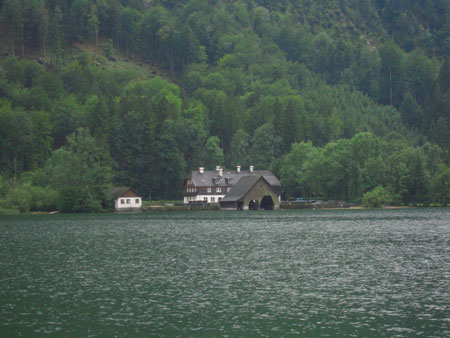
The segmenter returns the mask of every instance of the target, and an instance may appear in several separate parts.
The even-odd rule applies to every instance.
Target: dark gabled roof
[[[222,202],[234,202],[238,201],[244,197],[255,185],[260,179],[264,180],[270,185],[268,181],[262,176],[245,176],[240,178],[239,182],[225,195],[226,196],[219,201]]]
[[[111,188],[107,190],[106,194],[105,194],[108,199],[116,199],[120,197],[124,194],[129,191],[131,191],[137,195],[139,196],[132,188],[124,186],[120,187],[111,187]]]
[[[267,170],[255,170],[252,172],[245,170],[241,170],[240,172],[234,171],[223,170],[223,174],[221,178],[218,171],[212,170],[214,171],[204,171],[204,173],[200,173],[199,171],[192,171],[189,178],[192,180],[194,186],[199,187],[209,187],[213,186],[224,187],[237,184],[238,181],[243,177],[252,176],[259,177],[263,176],[266,181],[273,187],[280,187],[280,183],[278,179],[271,171]],[[214,179],[220,179],[220,183],[214,185]],[[229,178],[233,180],[233,183],[228,183]]]

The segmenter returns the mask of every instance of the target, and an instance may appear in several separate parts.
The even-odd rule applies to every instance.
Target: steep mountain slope
[[[0,189],[10,193],[15,187],[10,178],[21,178],[33,186],[47,187],[62,194],[68,188],[46,178],[44,172],[54,170],[66,155],[56,155],[59,149],[76,153],[76,141],[69,144],[66,138],[80,128],[90,132],[78,132],[77,142],[93,137],[101,153],[108,154],[98,165],[112,168],[111,183],[131,186],[147,197],[175,198],[180,196],[180,182],[188,170],[203,164],[232,166],[253,164],[259,168],[270,168],[283,177],[285,195],[318,192],[330,198],[360,199],[363,194],[379,185],[387,186],[401,202],[436,200],[437,193],[423,187],[432,185],[433,176],[446,175],[450,137],[450,3],[444,0],[414,1],[373,0],[233,1],[64,0],[30,1],[2,0],[0,4],[2,58],[0,62],[0,142],[0,173],[6,182]],[[358,144],[362,131],[372,134],[370,158],[354,158],[354,170],[328,186],[324,185],[326,175],[312,178],[313,168],[320,163],[332,167],[356,151],[349,139]],[[393,163],[394,153],[403,153],[396,161],[408,167],[416,162],[416,173],[386,165],[385,172],[368,174],[378,161]],[[77,189],[81,200],[99,200],[103,188],[94,182]],[[311,153],[310,162],[299,159],[293,154],[296,144],[311,144],[304,156]],[[330,163],[335,146],[342,157]],[[305,177],[315,184],[306,187]],[[434,167],[425,167],[432,158]],[[396,178],[385,180],[387,174]]]

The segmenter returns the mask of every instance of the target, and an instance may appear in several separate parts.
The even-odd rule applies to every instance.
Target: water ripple
[[[232,213],[189,213],[122,215],[67,215],[0,218],[0,294],[0,336],[194,336],[351,336],[450,336],[450,209],[412,209],[381,211],[327,211]]]

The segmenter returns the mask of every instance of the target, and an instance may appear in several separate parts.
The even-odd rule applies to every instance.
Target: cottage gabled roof
[[[120,187],[112,187],[109,189],[107,191],[105,195],[108,199],[114,199],[114,200],[122,196],[129,191],[133,192],[135,195],[139,196],[132,188],[124,186]]]
[[[234,171],[223,170],[223,175],[219,177],[219,172],[214,170],[212,171],[204,171],[202,174],[198,171],[192,171],[189,178],[191,179],[193,185],[197,187],[209,187],[214,186],[223,187],[232,185],[236,185],[243,177],[256,177],[258,178],[262,176],[271,186],[276,187],[280,187],[280,183],[278,179],[271,171],[267,170],[255,170],[252,172],[245,170],[241,170],[240,172]],[[214,183],[218,180],[218,183]]]

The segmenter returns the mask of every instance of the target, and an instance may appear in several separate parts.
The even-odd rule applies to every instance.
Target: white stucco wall
[[[115,200],[115,208],[118,209],[137,208],[141,208],[142,206],[142,201],[141,197],[121,197]]]
[[[222,194],[218,195],[200,195],[189,197],[184,197],[184,203],[186,204],[190,202],[190,201],[194,201],[201,202],[205,201],[205,197],[207,203],[217,203],[219,202],[219,198],[224,198],[225,194]],[[214,202],[211,202],[211,198],[214,198]]]

